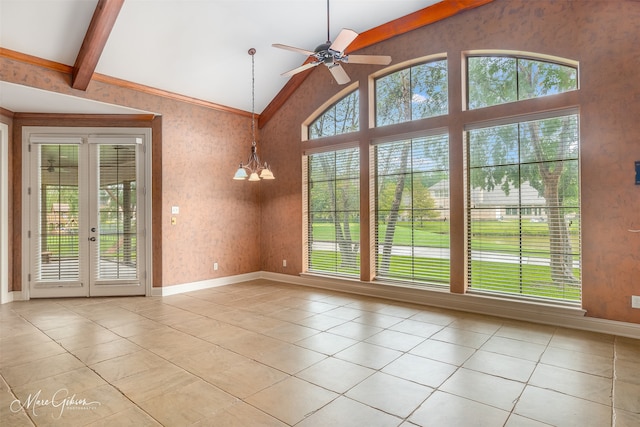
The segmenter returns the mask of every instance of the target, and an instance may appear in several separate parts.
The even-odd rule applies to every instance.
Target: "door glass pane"
[[[78,145],[66,144],[64,145],[39,145],[40,152],[39,187],[39,214],[38,253],[35,259],[36,266],[35,271],[36,281],[79,281],[79,244],[78,233],[79,227],[78,192]]]
[[[136,145],[121,145],[105,144],[99,146],[98,160],[99,168],[99,224],[97,278],[106,280],[119,279],[137,279],[137,205],[136,154]]]

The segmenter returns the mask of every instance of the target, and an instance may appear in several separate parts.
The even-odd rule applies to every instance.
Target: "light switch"
[[[177,206],[172,206],[171,210],[171,214],[174,215],[180,214],[179,213],[179,207]]]

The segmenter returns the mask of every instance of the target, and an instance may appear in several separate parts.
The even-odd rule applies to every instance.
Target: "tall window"
[[[471,289],[580,302],[581,295],[580,262],[579,144],[578,117],[574,112],[531,112],[533,118],[519,120],[496,117],[500,124],[479,124],[467,129],[467,168],[468,281]],[[517,57],[468,57],[468,80],[469,108],[478,108],[544,96],[577,89],[577,72],[574,67]]]
[[[562,116],[477,129],[468,131],[469,161],[469,278],[470,288],[568,300],[580,300],[580,223],[578,149],[578,119],[576,115]]]
[[[442,285],[448,285],[449,281],[449,144],[447,135],[437,135],[376,145],[376,252],[377,278],[394,279]]]
[[[352,132],[359,130],[359,92],[356,90],[343,98],[324,111],[317,119],[312,122],[308,129],[309,137],[310,140]]]
[[[447,60],[438,60],[403,69],[383,77],[379,78],[375,81],[376,101],[376,126],[382,126],[448,114],[448,85]]]
[[[309,155],[307,159],[307,228],[307,268],[309,272],[329,273],[344,276],[359,276],[360,230],[359,151],[356,147],[349,149]]]

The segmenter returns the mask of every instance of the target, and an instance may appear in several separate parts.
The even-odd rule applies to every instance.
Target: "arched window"
[[[448,114],[448,84],[447,61],[443,59],[412,66],[376,79],[375,83],[376,107],[376,126],[382,126]]]
[[[562,64],[520,57],[504,56],[471,56],[467,58],[468,104],[469,109],[481,108],[505,103],[551,95],[578,89],[577,68]]]
[[[354,132],[359,130],[359,94],[356,89],[325,110],[319,117],[312,122],[308,129],[308,139],[310,140],[347,133]]]
[[[520,117],[494,117],[483,123],[466,125],[467,174],[468,284],[470,289],[579,302],[581,297],[580,239],[579,132],[579,117],[574,107],[559,111],[532,111]],[[520,101],[575,90],[578,86],[577,67],[520,57],[496,56],[473,56],[467,58],[468,70],[467,90],[469,109]]]

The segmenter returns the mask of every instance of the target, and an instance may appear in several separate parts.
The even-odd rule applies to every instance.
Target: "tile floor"
[[[0,307],[0,426],[158,426],[386,426],[640,426],[640,341],[636,340],[338,293],[260,280],[162,298],[116,298],[37,300],[9,303]]]

